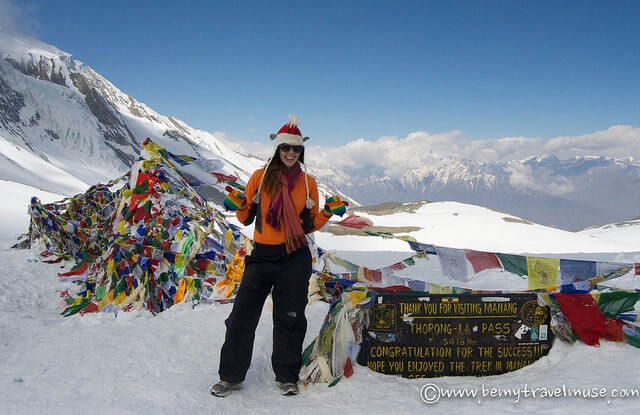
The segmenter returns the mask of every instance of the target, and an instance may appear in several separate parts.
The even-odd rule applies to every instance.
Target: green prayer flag
[[[169,274],[166,272],[164,272],[160,274],[159,278],[161,282],[163,284],[168,282],[169,278]]]
[[[496,255],[500,261],[504,270],[520,276],[527,276],[527,260],[525,256],[508,254],[497,253]]]
[[[640,298],[640,293],[619,291],[617,292],[600,293],[598,301],[598,306],[605,317],[614,318],[623,313],[633,311],[636,303]]]
[[[77,313],[90,304],[90,301],[86,299],[83,299],[81,303],[77,305],[71,306],[65,309],[61,314],[65,317],[67,317]]]
[[[624,334],[628,343],[629,344],[637,348],[640,348],[640,336],[634,336]]]
[[[339,376],[332,381],[328,386],[328,387],[332,387],[334,386],[342,379],[343,375],[341,375]]]
[[[115,292],[114,294],[116,295],[120,293],[125,291],[127,286],[126,277],[123,276],[120,280],[116,287]]]
[[[302,365],[305,366],[309,365],[311,361],[311,355],[313,351],[316,340],[315,338],[311,343],[304,351],[302,355]]]
[[[106,295],[106,287],[103,285],[101,285],[96,288],[96,298],[98,301],[103,299]]]

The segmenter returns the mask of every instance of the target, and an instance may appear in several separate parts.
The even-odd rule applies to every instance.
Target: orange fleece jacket
[[[256,225],[254,232],[254,242],[267,245],[277,245],[285,243],[284,229],[276,230],[266,223],[267,212],[271,202],[271,198],[262,187],[260,194],[259,206],[260,212],[256,212],[256,218],[261,220],[261,233]],[[239,221],[245,225],[249,225],[253,220],[250,216],[252,205],[252,200],[260,184],[264,171],[264,167],[254,172],[250,178],[245,188],[245,195],[248,208],[236,211],[236,215]],[[308,174],[309,196],[314,201],[314,205],[310,210],[310,216],[313,223],[313,228],[311,232],[315,231],[323,227],[328,222],[329,217],[319,211],[318,193],[316,180]],[[305,207],[306,195],[305,175],[303,171],[296,180],[290,192],[292,199],[299,216]],[[302,218],[300,222],[302,225]]]

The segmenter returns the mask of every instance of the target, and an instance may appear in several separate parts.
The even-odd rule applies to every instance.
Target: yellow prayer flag
[[[175,257],[175,263],[174,261],[175,268],[179,269],[181,268],[185,268],[186,264],[186,256],[181,254],[176,254]]]
[[[553,258],[527,257],[528,288],[531,290],[539,289],[556,286],[557,285],[556,280],[558,275],[559,259]]]
[[[116,297],[114,302],[115,304],[119,304],[123,302],[125,300],[126,296],[125,292],[120,292]]]
[[[147,141],[144,147],[152,156],[159,156],[159,150],[163,147],[161,147],[157,144],[156,143],[149,140],[150,141]]]
[[[452,287],[433,283],[429,283],[429,293],[438,294],[452,294],[453,292]]]
[[[111,303],[112,299],[112,295],[107,295],[98,302],[98,309],[101,310],[108,304]]]
[[[356,305],[365,300],[365,299],[367,295],[365,291],[350,291],[349,294],[352,305]]]
[[[119,222],[118,227],[118,233],[121,235],[123,235],[127,233],[126,225],[126,221],[123,219]]]
[[[110,276],[115,272],[116,268],[116,263],[114,259],[110,259],[107,265],[106,271],[106,275],[109,276]]]

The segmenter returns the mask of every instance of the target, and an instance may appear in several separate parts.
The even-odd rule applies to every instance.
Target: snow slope
[[[26,203],[35,190],[0,181],[0,191],[4,196],[1,218],[0,277],[0,413],[13,414],[208,414],[256,413],[272,414],[325,413],[374,414],[405,413],[558,413],[579,412],[584,415],[635,412],[640,405],[640,397],[619,397],[620,393],[640,392],[640,350],[625,344],[603,342],[599,348],[556,341],[548,356],[518,371],[492,377],[451,377],[411,380],[376,373],[356,365],[354,375],[329,389],[326,384],[313,384],[294,397],[279,396],[270,366],[271,316],[267,305],[258,327],[253,362],[243,389],[224,399],[212,397],[207,390],[217,378],[217,366],[224,335],[224,321],[232,306],[227,304],[203,305],[179,304],[155,317],[146,312],[60,317],[58,290],[66,288],[55,277],[61,265],[42,263],[36,252],[7,250],[18,234],[27,230]],[[615,257],[639,260],[640,243],[627,240],[618,242],[614,231],[595,237],[552,230],[532,224],[508,231],[514,223],[494,218],[495,212],[460,204],[441,203],[423,206],[414,214],[371,217],[377,225],[420,225],[424,229],[416,234],[421,242],[479,249],[521,252],[553,247],[561,252],[582,251],[594,259]],[[366,237],[338,237],[319,233],[317,241],[322,246],[365,265],[376,266],[393,263],[409,254],[394,240]],[[317,335],[329,305],[317,302],[308,306],[309,327],[305,345]],[[473,285],[493,288],[500,283],[500,275],[484,273],[473,278]],[[568,397],[575,391],[603,394],[593,398]],[[440,396],[436,403],[427,404],[420,397],[424,386],[428,397]],[[473,397],[445,397],[451,393],[477,394]],[[635,277],[622,282],[628,286],[638,285]],[[39,193],[44,201],[56,195]]]
[[[621,228],[607,235],[604,231],[580,232],[569,232],[532,223],[514,216],[478,206],[454,202],[433,202],[435,203],[406,204],[415,208],[385,216],[380,216],[352,209],[360,216],[367,217],[377,226],[395,227],[418,226],[419,230],[407,233],[418,241],[445,247],[479,250],[493,252],[539,254],[544,253],[617,252],[640,251],[640,240],[631,236],[635,231],[637,236],[639,223],[634,227],[630,226],[628,231],[630,235],[621,240],[617,236],[626,229]],[[321,235],[318,240],[320,245],[333,245],[336,249],[349,250],[358,244],[358,237],[334,237]],[[371,240],[376,247],[388,250],[406,250],[407,244],[399,240],[379,242]]]

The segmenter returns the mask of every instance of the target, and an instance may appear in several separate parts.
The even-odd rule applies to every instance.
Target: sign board
[[[381,373],[400,375],[407,378],[450,376],[480,376],[495,375],[515,370],[531,364],[541,357],[548,354],[553,342],[553,334],[550,328],[550,308],[538,304],[536,294],[470,294],[450,295],[409,292],[378,293],[370,312],[368,326],[364,328],[362,348],[357,362]]]

